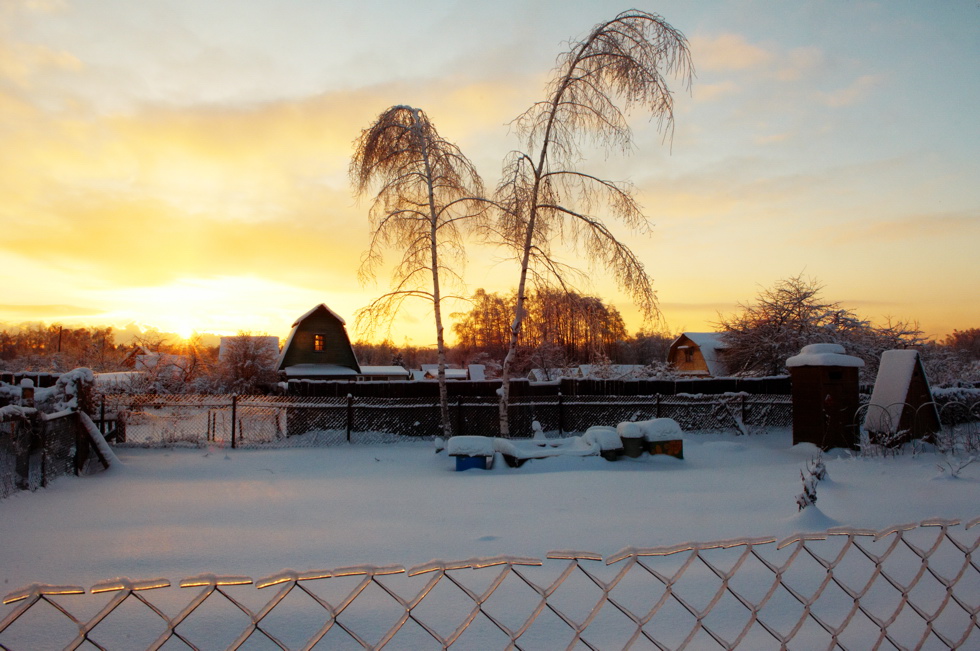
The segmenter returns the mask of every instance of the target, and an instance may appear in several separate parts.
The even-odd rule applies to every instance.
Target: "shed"
[[[793,443],[810,442],[825,450],[836,447],[853,448],[857,443],[856,415],[859,408],[859,370],[865,363],[859,358],[845,354],[845,349],[839,344],[820,343],[804,346],[800,353],[785,362],[790,371],[792,388],[793,434]]]
[[[673,366],[679,373],[685,375],[709,377],[727,377],[729,373],[723,355],[725,348],[721,333],[691,332],[684,332],[670,346],[666,361]]]
[[[911,349],[883,351],[868,410],[865,415],[864,426],[866,431],[890,444],[899,444],[915,438],[929,437],[940,430],[940,419],[918,351]]]
[[[324,304],[319,304],[295,321],[280,355],[276,368],[290,380],[299,379],[329,380],[334,379],[356,379],[361,371],[346,331],[344,320]]]

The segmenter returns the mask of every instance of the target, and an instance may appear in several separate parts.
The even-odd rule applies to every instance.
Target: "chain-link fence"
[[[441,431],[439,405],[428,398],[399,398],[267,396],[105,395],[99,404],[101,426],[109,439],[119,443],[153,446],[210,445],[237,447],[281,447],[325,445],[347,442],[361,443],[434,436]],[[551,436],[584,431],[593,425],[615,425],[620,422],[665,417],[673,418],[686,430],[748,432],[791,425],[791,398],[783,395],[720,394],[644,396],[519,397],[510,407],[511,431],[530,436],[534,420]],[[449,404],[453,434],[499,436],[499,409],[497,400],[489,397],[457,397]]]
[[[847,528],[795,535],[780,542],[771,537],[626,549],[607,558],[585,551],[552,551],[546,558],[500,557],[449,562],[435,561],[407,569],[400,566],[361,566],[303,572],[287,571],[255,581],[249,577],[203,575],[179,581],[115,579],[92,587],[32,585],[7,595],[0,613],[0,649],[76,648],[379,649],[752,649],[963,649],[980,647],[980,566],[974,558],[980,543],[980,517],[963,525],[959,520],[932,520],[875,531]]]

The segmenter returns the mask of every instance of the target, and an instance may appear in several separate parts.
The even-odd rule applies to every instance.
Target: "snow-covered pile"
[[[803,346],[799,355],[788,358],[785,365],[789,368],[808,366],[831,366],[860,368],[864,366],[864,361],[858,357],[847,355],[843,346],[829,343],[820,343]]]

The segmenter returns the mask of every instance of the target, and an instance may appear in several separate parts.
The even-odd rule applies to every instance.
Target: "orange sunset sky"
[[[493,188],[506,152],[519,146],[507,123],[538,99],[562,43],[631,6],[569,0],[444,0],[343,2],[332,0],[0,0],[0,321],[155,327],[165,332],[233,334],[241,330],[285,336],[293,320],[321,301],[346,318],[389,287],[384,274],[377,285],[360,286],[355,272],[368,241],[367,200],[355,201],[347,175],[353,140],[385,107],[406,103],[425,109],[444,137],[458,144]],[[581,167],[606,178],[632,181],[654,228],[647,234],[616,231],[647,262],[669,330],[711,330],[713,321],[779,279],[802,274],[822,281],[825,296],[873,320],[911,319],[933,338],[980,324],[977,253],[980,231],[980,7],[974,0],[932,2],[666,0],[634,6],[660,14],[689,38],[697,74],[690,94],[674,80],[676,131],[667,143],[643,114],[634,115],[636,149],[629,155],[594,156]],[[507,291],[517,283],[517,266],[496,250],[473,246],[464,273],[468,289]],[[391,339],[425,346],[435,341],[428,312],[420,305],[395,323]],[[598,268],[587,290],[620,307],[632,332],[641,326],[628,302]]]

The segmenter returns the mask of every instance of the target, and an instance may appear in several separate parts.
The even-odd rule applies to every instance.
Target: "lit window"
[[[314,350],[317,352],[323,352],[325,345],[325,335],[321,334],[314,334]]]

